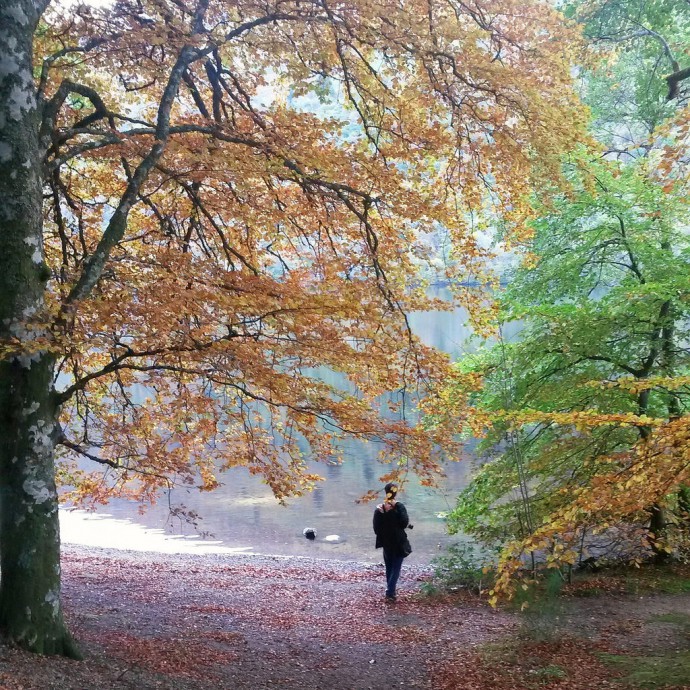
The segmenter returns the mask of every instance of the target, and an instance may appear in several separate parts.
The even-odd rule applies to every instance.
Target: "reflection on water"
[[[279,506],[268,487],[242,468],[234,468],[220,477],[223,486],[212,492],[202,493],[192,489],[175,489],[170,497],[140,515],[138,504],[119,500],[113,501],[100,511],[113,517],[113,521],[96,521],[96,544],[118,548],[144,548],[149,551],[184,547],[201,554],[203,546],[195,543],[203,532],[213,541],[212,550],[226,549],[268,554],[296,555],[377,562],[382,558],[374,549],[372,514],[375,504],[358,504],[354,501],[371,489],[378,489],[377,477],[382,473],[382,467],[376,460],[378,447],[353,441],[345,447],[345,462],[341,465],[314,465],[313,470],[327,479],[312,492]],[[404,487],[399,499],[407,506],[414,528],[409,536],[414,550],[411,558],[418,562],[428,563],[438,552],[439,546],[454,540],[446,535],[444,521],[437,516],[453,507],[456,495],[468,482],[472,464],[466,459],[448,465],[441,489],[422,488],[412,477]],[[457,357],[469,335],[464,312],[458,311],[412,314],[411,322],[415,331],[427,344],[438,347]],[[92,526],[82,515],[62,515],[63,541],[83,543]],[[170,506],[182,505],[202,516],[197,531],[190,525],[170,516]],[[316,528],[317,536],[314,541],[307,540],[302,533],[305,527]],[[161,531],[185,539],[164,540],[160,538]],[[328,542],[324,537],[339,535],[339,542]],[[160,530],[153,535],[144,529]]]
[[[371,458],[353,459],[338,467],[329,467],[327,480],[313,492],[279,505],[268,488],[240,467],[225,475],[225,484],[213,492],[203,493],[193,490],[175,490],[170,498],[173,505],[181,504],[203,516],[197,530],[177,518],[171,518],[168,502],[164,500],[140,516],[137,504],[119,500],[113,501],[100,511],[116,519],[107,521],[87,520],[83,514],[64,511],[61,518],[63,541],[116,548],[177,552],[184,547],[184,552],[206,552],[197,543],[201,532],[208,532],[210,540],[216,542],[210,550],[216,552],[228,549],[254,553],[293,555],[378,562],[382,556],[374,550],[372,515],[375,504],[357,504],[354,500],[376,485],[367,478],[364,465],[374,465]],[[443,490],[432,490],[410,480],[398,498],[407,506],[414,528],[410,534],[414,561],[428,563],[438,552],[439,546],[453,540],[445,534],[445,522],[436,515],[450,508],[459,489],[466,483],[470,463],[454,463],[449,469]],[[188,544],[178,539],[173,544],[160,539],[161,532],[195,540]],[[313,542],[302,535],[305,527],[315,528],[317,535]],[[340,538],[336,543],[325,539],[334,534]],[[143,528],[158,530],[157,535],[146,532]]]

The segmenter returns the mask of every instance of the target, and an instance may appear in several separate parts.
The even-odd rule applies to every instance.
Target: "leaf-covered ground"
[[[635,595],[609,595],[574,599],[557,617],[563,629],[580,634],[538,641],[526,634],[525,621],[515,614],[496,612],[470,597],[424,597],[418,591],[426,572],[412,563],[405,563],[400,599],[392,606],[383,599],[383,567],[354,563],[248,556],[163,556],[66,547],[63,558],[65,612],[85,654],[85,661],[35,657],[0,645],[0,688],[10,690],[96,690],[166,688],[171,690],[204,689],[364,690],[385,687],[425,688],[430,690],[536,688],[591,688],[622,687],[617,678],[626,674],[612,655],[625,650],[627,636],[642,641],[644,632],[654,632],[658,643],[681,649],[687,640],[687,629],[670,626],[668,615],[690,615],[688,593],[641,599]]]

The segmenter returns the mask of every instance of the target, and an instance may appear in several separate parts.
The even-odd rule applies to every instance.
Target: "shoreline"
[[[243,552],[207,552],[201,553],[148,551],[104,546],[104,547],[71,543],[61,543],[61,558],[68,560],[72,557],[80,559],[103,559],[148,565],[152,564],[178,566],[188,564],[236,567],[246,565],[265,567],[269,568],[285,564],[297,566],[297,569],[348,572],[378,572],[384,568],[381,550],[377,550],[376,555],[380,557],[375,562],[350,559],[328,558],[310,556]],[[403,566],[403,578],[406,573],[413,579],[432,575],[434,568],[429,564],[417,563],[407,558]]]

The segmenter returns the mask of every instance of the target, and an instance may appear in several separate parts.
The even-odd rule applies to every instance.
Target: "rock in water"
[[[303,530],[303,534],[306,538],[310,540],[314,540],[316,537],[317,532],[315,528],[308,527]]]

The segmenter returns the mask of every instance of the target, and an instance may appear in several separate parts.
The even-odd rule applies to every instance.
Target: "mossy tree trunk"
[[[32,69],[32,36],[44,6],[27,0],[0,0],[0,343],[4,343],[0,363],[0,632],[8,641],[38,653],[79,656],[63,620],[60,590],[60,543],[54,461],[57,410],[53,400],[54,359],[42,342],[45,326],[41,325],[48,271],[44,261],[42,235],[42,158],[39,137],[40,118]],[[4,344],[22,342],[23,352],[7,352]]]

